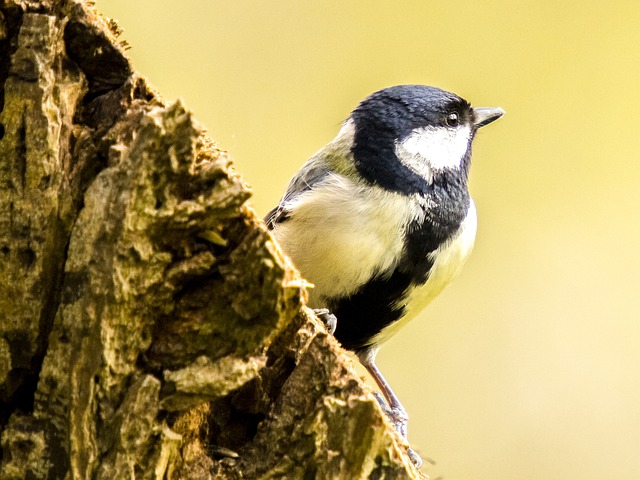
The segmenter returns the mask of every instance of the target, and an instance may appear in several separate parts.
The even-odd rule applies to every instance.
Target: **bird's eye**
[[[459,118],[457,113],[453,112],[452,112],[447,115],[445,120],[447,125],[451,127],[456,127],[459,123]]]

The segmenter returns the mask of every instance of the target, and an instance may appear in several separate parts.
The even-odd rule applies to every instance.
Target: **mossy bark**
[[[246,202],[251,193],[231,167],[228,155],[212,142],[180,102],[169,105],[134,72],[117,37],[117,26],[98,15],[89,4],[78,0],[5,0],[0,7],[0,286],[0,479],[417,478],[403,445],[337,343],[304,305],[307,287]]]

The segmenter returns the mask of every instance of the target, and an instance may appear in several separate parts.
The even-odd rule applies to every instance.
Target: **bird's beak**
[[[474,123],[475,127],[478,128],[487,125],[503,116],[505,112],[502,108],[498,107],[490,107],[488,108],[482,107],[478,108],[474,108],[474,114],[475,118]]]

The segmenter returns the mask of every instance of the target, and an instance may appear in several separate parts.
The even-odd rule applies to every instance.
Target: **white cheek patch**
[[[471,129],[467,124],[456,127],[423,127],[416,129],[403,141],[396,144],[396,153],[401,162],[428,180],[432,178],[432,172],[445,169],[459,169],[462,161],[468,150],[471,138]]]

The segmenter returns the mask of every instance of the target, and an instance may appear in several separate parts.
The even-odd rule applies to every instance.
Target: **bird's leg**
[[[391,419],[393,419],[393,414],[391,408],[389,407],[387,402],[384,398],[380,393],[376,391],[377,392],[373,392],[373,396],[375,397],[384,413]],[[395,427],[395,422],[394,425]]]
[[[324,324],[327,328],[330,333],[334,334],[336,329],[337,323],[337,319],[335,315],[331,314],[329,310],[325,308],[320,309],[314,309],[315,314]]]
[[[406,411],[375,364],[373,359],[368,356],[360,356],[361,362],[376,382],[384,397],[386,404],[379,395],[375,395],[383,410],[389,417],[393,423],[397,431],[407,440],[407,429],[408,415]],[[407,452],[413,464],[418,468],[423,464],[422,459],[413,449],[408,448]]]
[[[396,430],[405,438],[407,438],[407,426],[408,416],[406,411],[373,361],[368,361],[364,366],[376,382],[382,393],[387,403],[387,408],[383,408],[390,417],[395,426]]]

